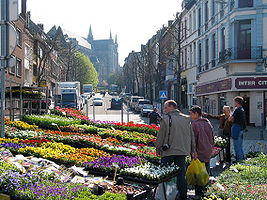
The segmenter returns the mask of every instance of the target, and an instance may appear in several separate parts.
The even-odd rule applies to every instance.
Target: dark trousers
[[[226,140],[227,138],[226,151],[225,161],[229,163],[231,163],[231,142],[230,144],[231,140],[229,135],[229,137],[227,136]]]
[[[161,164],[168,166],[172,164],[173,163],[178,166],[179,166],[180,169],[177,178],[177,188],[179,192],[181,200],[186,200],[187,198],[187,185],[186,178],[185,173],[186,175],[186,169],[185,160],[186,156],[182,156],[175,155],[171,156],[168,156],[161,158]]]
[[[206,186],[197,186],[196,184],[195,189],[195,195],[202,196],[204,196],[204,193],[206,189]],[[210,166],[209,162],[205,162],[206,169],[209,175],[210,175]]]

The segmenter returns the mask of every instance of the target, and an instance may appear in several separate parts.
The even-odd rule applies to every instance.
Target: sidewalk
[[[254,152],[257,151],[262,151],[265,153],[267,153],[267,130],[265,130],[265,127],[256,127],[248,126],[247,129],[248,130],[244,132],[243,149],[245,154],[246,154],[252,151]],[[214,128],[215,134],[216,135],[218,135],[218,131],[219,121],[217,120],[212,120],[212,119],[210,120]],[[231,144],[232,153],[234,152],[233,150],[233,146]]]

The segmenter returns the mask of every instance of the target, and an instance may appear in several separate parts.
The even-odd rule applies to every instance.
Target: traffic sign
[[[167,99],[168,97],[168,91],[164,90],[160,90],[162,91],[159,91],[159,95],[160,99]]]

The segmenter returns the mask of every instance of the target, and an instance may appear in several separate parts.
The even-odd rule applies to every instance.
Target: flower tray
[[[172,174],[167,177],[165,177],[159,180],[151,180],[138,177],[131,176],[127,175],[119,175],[124,178],[124,180],[136,183],[139,184],[137,183],[152,185],[157,185],[164,182],[168,182],[171,179],[178,175],[178,172]]]

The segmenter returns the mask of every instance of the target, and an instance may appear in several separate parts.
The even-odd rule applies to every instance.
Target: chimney
[[[26,26],[29,28],[31,16],[31,14],[29,10],[26,14]]]
[[[21,0],[21,13],[24,18],[26,18],[27,8],[27,0]]]
[[[43,32],[44,28],[44,24],[37,24],[37,25]]]

